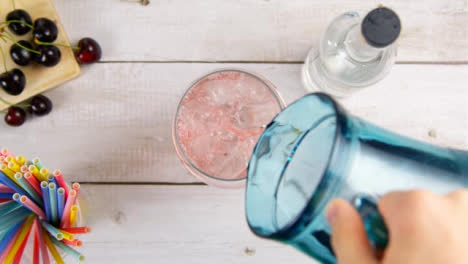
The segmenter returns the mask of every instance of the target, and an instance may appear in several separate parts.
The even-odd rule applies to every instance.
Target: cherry
[[[50,99],[43,95],[36,95],[38,96],[33,97],[30,103],[30,112],[38,116],[43,116],[48,114],[52,111],[53,105]]]
[[[38,40],[44,42],[53,42],[57,39],[58,33],[58,29],[55,23],[52,21],[46,18],[40,18],[34,21],[33,37]]]
[[[8,125],[16,127],[20,126],[25,123],[26,117],[26,113],[22,108],[13,106],[9,108],[7,113],[5,116],[5,121]]]
[[[21,22],[12,22],[8,24],[8,27],[14,34],[19,35],[23,35],[27,33],[31,30],[30,25],[32,24],[32,20],[29,14],[24,10],[20,9],[15,9],[17,10],[12,11],[7,15],[6,19],[7,23],[9,21],[23,21]]]
[[[61,57],[61,53],[59,49],[55,46],[43,45],[39,45],[36,50],[41,54],[38,54],[40,55],[34,56],[35,61],[40,64],[47,67],[52,67],[56,65],[60,62]]]
[[[13,45],[10,50],[10,55],[12,59],[16,64],[21,66],[25,66],[29,65],[33,58],[36,54],[33,53],[26,49],[28,49],[33,50],[33,46],[29,42],[24,40],[20,40],[18,43]]]
[[[11,95],[18,95],[22,93],[25,87],[26,83],[26,79],[24,73],[20,70],[15,68],[15,69],[0,74],[0,87],[2,87],[4,91]]]
[[[102,51],[100,46],[94,39],[90,38],[83,38],[78,42],[78,46],[79,50],[75,51],[75,56],[78,62],[82,64],[86,64],[93,63],[100,60],[102,55]]]

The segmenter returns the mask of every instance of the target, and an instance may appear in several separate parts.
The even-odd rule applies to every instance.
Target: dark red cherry
[[[13,106],[9,108],[8,111],[5,116],[5,121],[8,125],[16,127],[20,126],[25,123],[26,117],[26,113],[23,109],[18,107]]]
[[[78,42],[78,46],[79,50],[75,51],[75,56],[77,60],[80,64],[88,64],[96,62],[100,60],[102,55],[102,50],[100,46],[94,39],[90,38],[83,38]]]
[[[22,21],[20,22],[13,22],[8,24],[8,28],[15,34],[18,35],[23,35],[29,32],[31,29],[30,27],[32,23],[32,20],[29,14],[25,10],[19,9],[17,9],[12,11],[7,15],[6,19],[7,23],[9,21]]]
[[[50,99],[43,95],[38,95],[34,97],[33,97],[30,103],[30,112],[38,116],[42,116],[46,115],[50,113],[53,107],[53,105]]]

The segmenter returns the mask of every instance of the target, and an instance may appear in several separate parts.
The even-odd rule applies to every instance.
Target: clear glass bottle
[[[379,7],[369,12],[362,20],[358,12],[348,12],[334,19],[328,27],[321,39],[319,47],[311,49],[304,63],[302,77],[305,87],[311,91],[322,91],[338,97],[345,97],[377,82],[388,74],[395,60],[397,53],[397,46],[395,41],[399,36],[401,29],[401,23],[395,12],[385,7]]]

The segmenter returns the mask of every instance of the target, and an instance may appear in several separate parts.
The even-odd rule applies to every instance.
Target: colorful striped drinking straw
[[[61,172],[56,169],[52,175],[39,159],[29,160],[23,156],[15,156],[4,147],[0,152],[0,263],[9,263],[18,264],[22,261],[23,251],[29,250],[28,241],[32,241],[32,260],[33,264],[39,263],[50,264],[49,251],[55,263],[64,263],[62,258],[57,249],[64,253],[78,260],[84,260],[83,256],[71,247],[81,247],[82,241],[75,237],[92,231],[89,227],[78,226],[80,213],[80,209],[77,203],[77,196],[80,191],[80,183],[73,183],[70,188],[66,183]]]

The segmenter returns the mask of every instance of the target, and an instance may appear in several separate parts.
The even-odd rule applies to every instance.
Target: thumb
[[[332,230],[332,245],[339,264],[376,264],[379,263],[369,242],[360,216],[351,204],[341,199],[335,199],[328,204],[326,211],[326,216]]]

